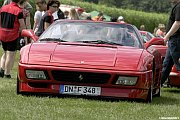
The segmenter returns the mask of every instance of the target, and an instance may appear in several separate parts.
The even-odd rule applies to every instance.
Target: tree
[[[104,4],[108,6],[115,6],[116,2],[115,0],[99,0],[98,4],[99,3],[100,4]]]
[[[98,4],[103,4],[109,6],[114,6],[118,8],[128,9],[137,10],[148,12],[166,13],[168,13],[171,8],[170,1],[171,0],[83,0],[87,2],[92,2]]]

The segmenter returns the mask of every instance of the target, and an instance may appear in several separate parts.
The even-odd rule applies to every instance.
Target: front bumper
[[[146,89],[141,89],[127,88],[129,89],[125,88],[117,88],[107,87],[103,86],[105,87],[101,87],[101,94],[97,96],[104,97],[122,98],[139,99],[146,99],[148,92],[148,90]],[[32,83],[22,82],[19,81],[18,83],[19,89],[18,87],[20,94],[21,92],[24,93],[22,92],[29,93],[37,93],[44,94],[57,95],[61,95],[61,93],[59,92],[61,88],[60,89],[60,84],[55,84],[57,85],[53,84],[41,83],[36,84]],[[71,95],[73,95],[72,93]]]
[[[104,97],[126,98],[139,99],[146,99],[148,94],[148,89],[150,88],[152,80],[152,71],[139,72],[137,71],[120,71],[105,69],[100,69],[88,68],[90,69],[82,68],[75,68],[61,67],[51,66],[31,65],[19,64],[18,79],[18,84],[17,91],[20,93],[26,92],[29,93],[34,93],[51,94],[60,95],[60,85],[68,85],[87,86],[99,87],[101,88],[101,92],[99,96]],[[89,73],[101,73],[110,74],[110,77],[106,83],[82,83],[66,81],[58,81],[54,79],[54,77],[52,73],[53,70],[76,71],[81,71]],[[129,86],[117,85],[113,84],[114,78],[118,75],[134,76],[138,76],[138,80],[135,86]],[[37,80],[27,79],[25,72],[26,69],[33,69],[37,70],[38,69],[42,70],[46,70],[49,76],[49,80]]]

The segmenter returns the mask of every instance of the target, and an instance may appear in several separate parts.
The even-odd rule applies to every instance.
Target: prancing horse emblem
[[[83,80],[83,76],[80,74],[78,78],[79,78],[80,82],[81,81]]]

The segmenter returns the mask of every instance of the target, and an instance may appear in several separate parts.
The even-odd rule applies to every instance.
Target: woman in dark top
[[[40,22],[37,32],[35,33],[38,37],[39,36],[51,25],[54,20],[53,16],[52,15],[53,13],[59,9],[60,3],[60,2],[56,0],[51,0],[53,1],[49,1],[47,4],[47,10],[43,16],[42,17],[40,21]]]

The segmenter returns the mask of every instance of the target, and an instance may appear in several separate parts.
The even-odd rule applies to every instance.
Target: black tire
[[[153,98],[153,91],[151,86],[148,91],[148,94],[146,100],[145,98],[145,103],[151,103]]]
[[[148,92],[147,98],[145,99],[145,103],[151,103],[153,98],[153,82],[154,76],[155,72],[154,74],[155,70],[155,63],[153,59],[153,67],[152,72],[153,70],[152,77],[151,84],[149,89]]]
[[[16,88],[16,92],[17,96],[19,94],[21,94],[19,90],[19,79],[17,75],[17,79]]]

